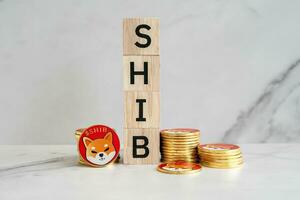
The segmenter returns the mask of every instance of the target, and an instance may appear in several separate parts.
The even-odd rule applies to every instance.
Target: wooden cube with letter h
[[[123,56],[123,81],[124,91],[148,91],[159,92],[160,90],[160,57],[158,56]]]

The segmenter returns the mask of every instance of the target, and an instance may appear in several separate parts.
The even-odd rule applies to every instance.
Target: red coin
[[[84,130],[80,137],[78,144],[79,153],[86,162],[92,166],[97,167],[104,166],[114,161],[118,156],[120,149],[120,143],[119,138],[116,132],[111,128],[107,126],[103,125],[94,125]]]
[[[201,166],[200,164],[196,163],[189,162],[183,161],[178,160],[178,161],[169,162],[158,165],[157,170],[164,173],[173,174],[185,174],[194,173],[200,171],[202,167]]]

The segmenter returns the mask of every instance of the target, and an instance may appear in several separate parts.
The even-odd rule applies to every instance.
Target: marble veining
[[[247,111],[240,114],[235,123],[228,131],[226,131],[223,140],[226,142],[294,142],[300,142],[300,117],[299,113],[300,109],[300,97],[293,94],[299,94],[300,90],[300,58],[290,66],[281,74],[272,81],[265,89],[263,93],[251,107]]]
[[[60,157],[53,158],[37,161],[29,162],[9,167],[0,168],[0,177],[11,175],[22,175],[23,173],[36,172],[46,171],[56,169],[68,168],[69,167],[76,166],[79,164],[77,163],[78,159],[77,156],[64,156]],[[17,155],[15,159],[18,159]]]

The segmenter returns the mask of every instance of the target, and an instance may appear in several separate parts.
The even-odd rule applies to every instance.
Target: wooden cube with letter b
[[[135,18],[131,19],[124,19],[123,24],[123,74],[124,96],[124,164],[156,164],[160,161],[159,146],[160,107],[160,68],[159,45],[159,20],[152,18]]]
[[[158,163],[160,159],[159,142],[159,130],[158,128],[154,129],[149,128],[141,129],[143,128],[133,129],[126,129],[125,127],[124,132],[125,136],[126,135],[124,142],[124,158],[123,156],[124,163],[129,164],[154,164]]]

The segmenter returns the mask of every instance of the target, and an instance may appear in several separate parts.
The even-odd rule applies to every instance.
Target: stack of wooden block
[[[124,107],[125,111],[124,116],[124,164],[154,164],[158,163],[160,158],[159,147],[160,106],[160,77],[159,32],[159,20],[154,18],[132,18],[123,20],[123,63]]]

